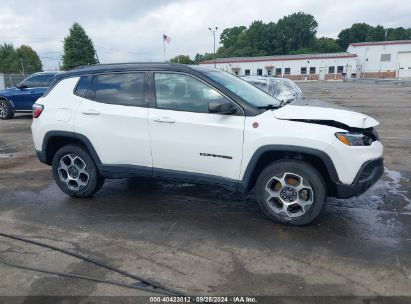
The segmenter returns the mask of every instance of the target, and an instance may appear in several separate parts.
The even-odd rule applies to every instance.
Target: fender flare
[[[265,153],[276,152],[289,152],[293,154],[298,153],[303,155],[314,156],[322,161],[328,173],[332,183],[338,183],[339,181],[338,174],[335,168],[334,164],[332,160],[328,154],[321,150],[299,146],[287,145],[266,145],[259,148],[255,151],[248,164],[242,179],[240,182],[239,188],[243,191],[249,190],[253,181],[253,174],[256,167],[260,159]]]
[[[101,167],[102,164],[100,159],[90,140],[85,136],[81,134],[73,132],[67,131],[49,131],[45,134],[42,146],[42,150],[41,152],[44,156],[44,160],[48,163],[46,152],[50,141],[53,137],[60,137],[74,139],[82,143],[86,148],[89,152],[94,161],[97,166],[97,167]]]

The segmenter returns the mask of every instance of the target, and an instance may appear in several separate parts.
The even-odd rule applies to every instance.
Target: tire
[[[4,99],[0,99],[0,119],[6,120],[14,117],[14,113],[13,110],[9,101]]]
[[[61,190],[69,196],[79,198],[86,198],[91,196],[99,190],[103,185],[105,180],[99,174],[96,166],[92,158],[85,148],[80,145],[74,144],[70,144],[59,149],[55,154],[52,161],[52,170],[54,179]]]
[[[283,224],[296,225],[305,225],[311,223],[323,210],[326,199],[326,187],[321,175],[316,169],[306,162],[298,160],[281,160],[272,163],[262,171],[257,180],[256,185],[256,194],[259,205],[262,211],[272,220]]]

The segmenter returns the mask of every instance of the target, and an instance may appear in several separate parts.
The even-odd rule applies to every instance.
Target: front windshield
[[[203,73],[213,80],[217,82],[232,92],[239,96],[247,102],[254,106],[259,107],[264,107],[268,105],[280,106],[280,101],[276,99],[260,89],[249,83],[227,72],[219,71],[208,71]]]

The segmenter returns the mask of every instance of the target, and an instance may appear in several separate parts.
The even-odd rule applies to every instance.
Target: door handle
[[[174,123],[177,121],[169,117],[156,117],[152,119],[156,122],[163,123]]]
[[[90,110],[86,110],[82,111],[82,114],[87,115],[100,115],[100,112],[96,110],[92,109],[88,109]]]

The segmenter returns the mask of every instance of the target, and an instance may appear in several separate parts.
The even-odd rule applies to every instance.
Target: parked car
[[[6,89],[0,91],[0,119],[12,119],[15,113],[22,113],[26,112],[30,113],[33,105],[39,97],[43,95],[54,79],[56,72],[39,72],[41,73],[36,73],[28,77],[15,87]]]
[[[244,76],[243,79],[252,84],[263,90],[282,102],[288,102],[295,99],[299,99],[304,98],[303,94],[301,90],[296,83],[286,78],[265,77],[259,76]]]
[[[82,198],[91,196],[102,187],[106,178],[120,178],[136,175],[218,185],[245,192],[255,188],[258,202],[262,210],[270,219],[283,223],[301,225],[309,223],[319,215],[324,206],[327,197],[347,198],[360,195],[378,180],[383,172],[383,147],[374,128],[379,123],[371,117],[356,112],[315,105],[311,106],[308,100],[296,100],[290,104],[282,105],[278,100],[247,82],[226,72],[211,68],[161,63],[121,64],[89,66],[56,75],[56,85],[35,103],[33,110],[32,130],[35,148],[40,161],[51,166],[54,178],[61,190],[69,196]]]

